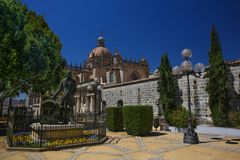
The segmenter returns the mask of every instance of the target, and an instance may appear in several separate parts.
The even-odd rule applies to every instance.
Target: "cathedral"
[[[77,93],[75,95],[76,104],[75,107],[75,114],[88,112],[95,113],[96,111],[97,102],[95,98],[96,94],[89,92],[88,88],[91,82],[97,79],[101,85],[103,87],[116,84],[123,84],[123,83],[135,81],[148,78],[149,76],[149,71],[148,62],[144,59],[139,59],[138,61],[129,59],[123,59],[121,54],[119,52],[117,48],[114,54],[113,54],[106,48],[105,41],[103,37],[99,37],[97,40],[97,47],[92,50],[88,55],[87,60],[78,68],[79,72],[74,74],[75,75],[75,79],[78,85]],[[106,101],[101,101],[100,107],[103,111],[106,106]]]
[[[106,49],[105,41],[103,37],[99,37],[97,40],[97,47],[92,50],[88,55],[88,57],[84,64],[80,67],[80,72],[77,76],[77,82],[80,83],[88,82],[88,81],[92,80],[97,77],[103,85],[104,84],[112,84],[121,83],[129,81],[147,78],[149,74],[148,62],[144,59],[138,60],[140,61],[135,61],[123,59],[117,48],[114,54],[111,53],[107,47]]]
[[[73,77],[78,85],[78,89],[75,95],[75,113],[82,113],[87,111],[90,112],[94,112],[93,107],[96,103],[94,100],[94,96],[87,91],[87,84],[97,78],[102,86],[106,86],[115,84],[119,84],[148,78],[149,76],[149,66],[147,60],[143,58],[138,60],[127,59],[123,59],[117,48],[113,55],[106,46],[104,37],[100,36],[97,40],[97,46],[93,50],[89,52],[88,56],[84,63],[79,66],[75,66],[69,65],[65,66],[66,72],[71,71],[74,75]],[[30,93],[27,97],[26,102],[26,106],[30,106],[34,111],[35,116],[40,114],[40,108],[42,101],[42,99],[40,95],[36,93]],[[105,100],[101,106],[106,107]]]
[[[74,96],[75,98],[75,102],[74,113],[77,115],[83,113],[97,113],[100,111],[104,111],[106,107],[120,107],[126,105],[149,105],[153,106],[154,117],[158,114],[161,109],[159,102],[160,96],[157,90],[158,84],[159,74],[157,70],[151,75],[149,73],[149,63],[144,59],[134,60],[123,58],[117,48],[113,55],[106,46],[104,38],[100,36],[97,40],[97,46],[91,51],[90,51],[86,60],[80,67],[69,65],[64,67],[66,71],[71,71],[77,84],[77,91]],[[200,124],[212,123],[211,117],[211,113],[208,102],[209,97],[205,88],[209,78],[203,78],[197,79],[190,75],[191,105],[192,111]],[[229,78],[229,93],[231,110],[240,111],[240,60],[234,60],[236,61],[226,62],[230,69],[228,74]],[[33,93],[28,95],[25,106],[32,107],[36,115],[40,115],[40,107],[42,102],[41,95]],[[184,76],[178,80],[178,86],[180,90],[179,95],[178,95],[182,102],[182,106],[187,108],[187,81],[186,76]],[[101,93],[101,101],[97,98]],[[202,74],[205,75],[206,71]]]

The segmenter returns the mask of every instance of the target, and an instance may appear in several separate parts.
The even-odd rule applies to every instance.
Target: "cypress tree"
[[[164,112],[165,113],[174,108],[175,108],[175,96],[177,89],[176,80],[174,80],[172,73],[172,68],[168,58],[168,56],[166,52],[162,57],[161,59],[161,63],[159,69],[159,74],[160,72],[158,83],[158,91],[160,95],[160,104],[162,105]],[[166,115],[165,116],[166,118]]]
[[[211,34],[211,38],[209,54],[208,53],[209,59],[209,65],[210,65],[207,71],[207,76],[209,79],[207,86],[207,91],[209,95],[209,105],[211,110],[213,123],[217,126],[226,126],[228,121],[227,118],[228,108],[227,86],[228,79],[227,68],[222,55],[221,47],[218,34],[214,26],[212,28]]]

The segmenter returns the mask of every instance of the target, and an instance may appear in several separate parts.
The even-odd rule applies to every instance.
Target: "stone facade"
[[[208,103],[208,98],[209,98],[208,94],[206,90],[206,87],[208,79],[207,78],[203,78],[205,77],[205,73],[203,73],[200,78],[195,78],[197,77],[191,76],[189,77],[190,89],[191,112],[195,114],[195,116],[200,122],[205,123],[211,123],[211,115],[210,117],[211,112]],[[178,78],[179,96],[182,99],[180,99],[182,102],[182,106],[186,107],[187,110],[188,103],[187,84],[187,77],[185,76],[179,79]]]
[[[157,107],[159,96],[158,92],[157,91],[157,80],[158,78],[154,77],[156,78],[148,78],[140,80],[129,82],[122,83],[114,85],[108,85],[103,88],[102,96],[102,100],[106,102],[106,107],[113,106],[111,107],[117,106],[121,106],[119,102],[123,101],[122,102],[123,105],[134,105],[138,104],[139,105],[143,105],[147,104],[148,105],[152,105],[154,109],[154,113],[157,113]]]
[[[38,93],[34,92],[30,92],[26,98],[25,103],[26,106],[31,108],[33,111],[34,116],[38,116],[40,115],[40,111],[41,107],[40,107],[42,103],[42,96]]]
[[[75,94],[75,102],[76,100],[74,112],[75,114],[84,113],[98,113],[104,110],[105,110],[105,105],[102,105],[101,96],[101,86],[98,79],[96,77],[95,80],[85,83],[83,83],[77,86],[77,94]]]
[[[149,73],[148,62],[144,59],[138,60],[127,59],[123,59],[121,55],[118,50],[113,54],[106,48],[105,41],[103,37],[99,37],[97,40],[97,46],[89,53],[88,57],[84,63],[80,67],[80,72],[76,73],[74,77],[77,83],[78,87],[77,93],[75,94],[76,104],[75,108],[76,114],[80,113],[89,112],[95,112],[93,108],[96,103],[94,98],[94,94],[89,92],[86,88],[88,87],[89,83],[93,81],[97,78],[100,84],[104,86],[110,86],[116,84],[124,84],[128,82],[134,81],[138,82],[139,80],[144,79],[149,77]],[[103,109],[107,101],[103,101],[101,107]],[[128,101],[133,104],[138,100],[132,102],[129,98]],[[138,93],[139,95],[143,94],[143,90],[141,93],[140,89]],[[130,95],[130,93],[125,93]]]
[[[231,109],[233,110],[240,111],[240,60],[238,61],[228,62],[228,65],[230,65],[230,71],[228,75],[229,77],[229,82],[228,87],[230,92],[229,93],[230,104],[232,108]]]
[[[123,83],[110,85],[106,85],[103,89],[102,98],[105,102],[107,107],[114,106],[118,106],[120,100],[123,102],[123,105],[135,105],[139,104],[143,105],[145,104],[153,106],[155,116],[158,112],[158,104],[159,94],[157,91],[157,85],[158,77],[153,77],[140,80]],[[199,79],[193,76],[190,76],[190,83],[191,105],[191,109],[200,123],[211,123],[211,112],[208,104],[208,100],[209,96],[206,90],[206,85],[209,79],[204,77],[206,73],[203,73]],[[231,110],[240,111],[240,61],[235,61],[233,62],[226,62],[230,67],[228,89],[229,87],[229,94]],[[187,77],[185,76],[178,80],[179,94],[175,97],[181,97],[176,100],[182,102],[182,106],[187,108],[188,104],[187,99]]]
[[[114,107],[126,105],[152,105],[154,110],[154,115],[158,115],[159,106],[158,102],[160,97],[157,91],[157,87],[158,75],[156,70],[153,75],[148,78],[141,79],[128,81],[120,83],[101,83],[103,87],[102,93],[102,97],[101,110],[104,110],[105,107]],[[206,85],[208,80],[205,76],[204,72],[199,79],[193,76],[190,76],[190,82],[191,104],[191,109],[201,124],[211,123],[211,112],[208,103],[208,94],[206,91]],[[229,91],[229,97],[231,110],[240,111],[240,61],[234,61],[230,62],[226,62],[229,67],[229,81],[228,85]],[[80,71],[75,72],[75,79],[78,83],[78,90],[75,95],[76,103],[74,110],[75,114],[86,112],[93,112],[95,108],[93,108],[96,103],[94,98],[94,94],[87,91],[86,88],[92,81],[80,83],[80,79],[78,78]],[[179,90],[176,101],[179,101],[183,106],[187,108],[187,76],[178,79],[178,84]],[[40,110],[41,97],[37,96],[31,96],[32,98],[26,100],[30,100],[27,106],[32,106],[35,111],[35,115],[39,114]],[[162,111],[161,106],[159,111]]]
[[[71,70],[74,74],[74,79],[76,80],[78,87],[77,93],[75,95],[76,104],[74,110],[76,114],[86,112],[95,112],[94,107],[96,105],[96,101],[94,98],[95,93],[90,93],[86,88],[97,78],[99,83],[103,86],[101,109],[102,110],[106,107],[114,106],[133,105],[152,105],[154,110],[154,114],[157,115],[160,109],[161,114],[163,109],[159,105],[159,100],[160,96],[157,91],[158,71],[156,70],[153,75],[149,76],[149,69],[148,62],[144,59],[135,60],[129,59],[123,59],[118,50],[113,54],[106,48],[104,37],[99,37],[97,40],[97,46],[89,54],[85,62],[78,67],[66,66],[65,70]],[[211,123],[211,112],[208,103],[208,94],[206,91],[206,85],[208,80],[203,72],[200,78],[190,77],[191,108],[191,109],[198,120],[202,123]],[[231,110],[240,111],[240,60],[236,61],[228,62],[225,63],[229,66],[229,81],[228,85]],[[185,107],[187,108],[187,76],[178,79],[178,83],[179,91],[176,95],[176,100]],[[41,99],[38,101],[31,100],[35,98],[30,95],[27,106],[32,106],[36,110],[36,114],[40,112]],[[38,102],[40,103],[33,103]]]
[[[103,37],[99,37],[97,41],[97,47],[96,47],[89,53],[88,57],[85,62],[81,65],[81,70],[77,76],[79,80],[78,83],[83,83],[94,80],[97,76],[101,83],[108,84],[112,84],[121,83],[129,81],[147,78],[149,76],[149,72],[148,63],[145,59],[138,60],[127,59],[123,59],[117,48],[113,56],[112,54],[105,45],[105,41]]]

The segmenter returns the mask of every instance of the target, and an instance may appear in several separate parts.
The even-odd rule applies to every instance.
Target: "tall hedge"
[[[124,130],[123,119],[123,114],[122,112],[123,108],[121,107],[108,107],[106,110],[106,122],[107,128],[111,131],[120,131]]]
[[[165,52],[161,59],[161,63],[159,69],[158,67],[159,75],[158,86],[158,90],[160,97],[160,104],[162,105],[164,112],[164,114],[166,114],[168,109],[169,110],[173,109],[176,107],[175,103],[175,99],[177,88],[177,83],[176,78],[175,80],[172,73],[172,69],[171,64],[169,60],[167,52],[166,54]]]
[[[130,135],[136,135],[134,136],[141,135],[145,135],[151,132],[152,128],[153,114],[153,110],[152,106],[124,106],[123,109],[123,114],[124,124],[126,132]]]
[[[229,125],[228,120],[228,114],[230,107],[229,108],[228,85],[228,76],[227,71],[228,69],[224,61],[222,53],[221,46],[218,34],[214,26],[213,27],[211,33],[211,38],[209,54],[209,66],[210,66],[207,71],[207,76],[209,79],[206,89],[209,95],[209,106],[211,110],[211,114],[214,125],[219,126],[227,126]]]

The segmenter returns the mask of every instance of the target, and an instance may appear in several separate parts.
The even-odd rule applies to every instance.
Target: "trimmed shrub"
[[[169,124],[170,125],[174,126],[178,128],[187,128],[188,126],[188,114],[189,114],[187,110],[184,107],[180,106],[182,107],[178,107],[172,110],[168,110],[166,118]],[[197,122],[192,115],[192,127],[196,128]]]
[[[123,114],[122,112],[123,108],[121,107],[110,107],[106,108],[106,122],[107,128],[111,131],[120,131],[124,130],[123,119]]]
[[[168,109],[165,111],[164,112],[164,117],[166,121],[169,125],[172,125],[171,116],[171,115],[173,111],[174,110]]]
[[[232,127],[240,129],[240,112],[232,111],[231,110],[228,114],[228,118],[229,122]]]
[[[130,135],[136,135],[134,136],[141,135],[145,135],[152,131],[153,115],[153,111],[152,106],[143,106],[139,105],[141,106],[124,106],[123,109],[123,114],[124,124],[126,132]]]

